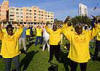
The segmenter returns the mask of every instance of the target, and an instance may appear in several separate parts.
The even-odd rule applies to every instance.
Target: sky
[[[45,9],[43,10],[54,12],[55,19],[56,18],[60,20],[64,20],[67,16],[69,16],[73,17],[78,15],[78,7],[79,3],[83,3],[83,4],[87,5],[88,9],[88,13],[89,17],[91,15],[96,15],[94,16],[100,15],[100,0],[9,0],[9,6],[12,7],[12,6],[15,7],[26,7],[37,6],[41,9]],[[98,8],[95,10],[92,9],[96,6]],[[0,5],[3,1],[4,0],[0,0]]]

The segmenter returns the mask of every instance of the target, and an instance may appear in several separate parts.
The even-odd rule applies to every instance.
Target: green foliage
[[[54,22],[56,25],[60,25],[63,24],[63,21],[56,19],[55,18]]]
[[[72,25],[80,24],[78,23],[84,24],[91,25],[91,19],[89,17],[85,16],[77,16],[73,18],[72,17],[71,22],[74,24]]]

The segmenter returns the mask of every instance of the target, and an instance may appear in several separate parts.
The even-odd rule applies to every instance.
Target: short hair
[[[7,24],[6,30],[9,28],[15,29],[14,28],[10,23],[8,26]]]
[[[67,16],[64,22],[65,23],[67,23],[69,21],[70,17],[71,16]]]

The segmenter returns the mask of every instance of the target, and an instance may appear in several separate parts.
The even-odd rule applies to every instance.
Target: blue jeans
[[[14,63],[16,68],[16,71],[20,71],[20,67],[19,60],[19,56],[17,56],[13,58],[4,58],[5,66],[5,71],[11,71],[11,65],[12,59]]]
[[[42,44],[42,36],[38,36],[36,37],[35,46],[38,44],[38,39],[39,41],[39,43]]]

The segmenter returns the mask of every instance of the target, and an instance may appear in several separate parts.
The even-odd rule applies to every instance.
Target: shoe
[[[1,58],[2,58],[1,54],[0,57]]]
[[[23,50],[25,51],[22,53],[27,54],[27,51]]]
[[[11,70],[14,71],[16,71],[16,69]]]
[[[93,62],[94,61],[99,59],[96,57],[92,57]]]

